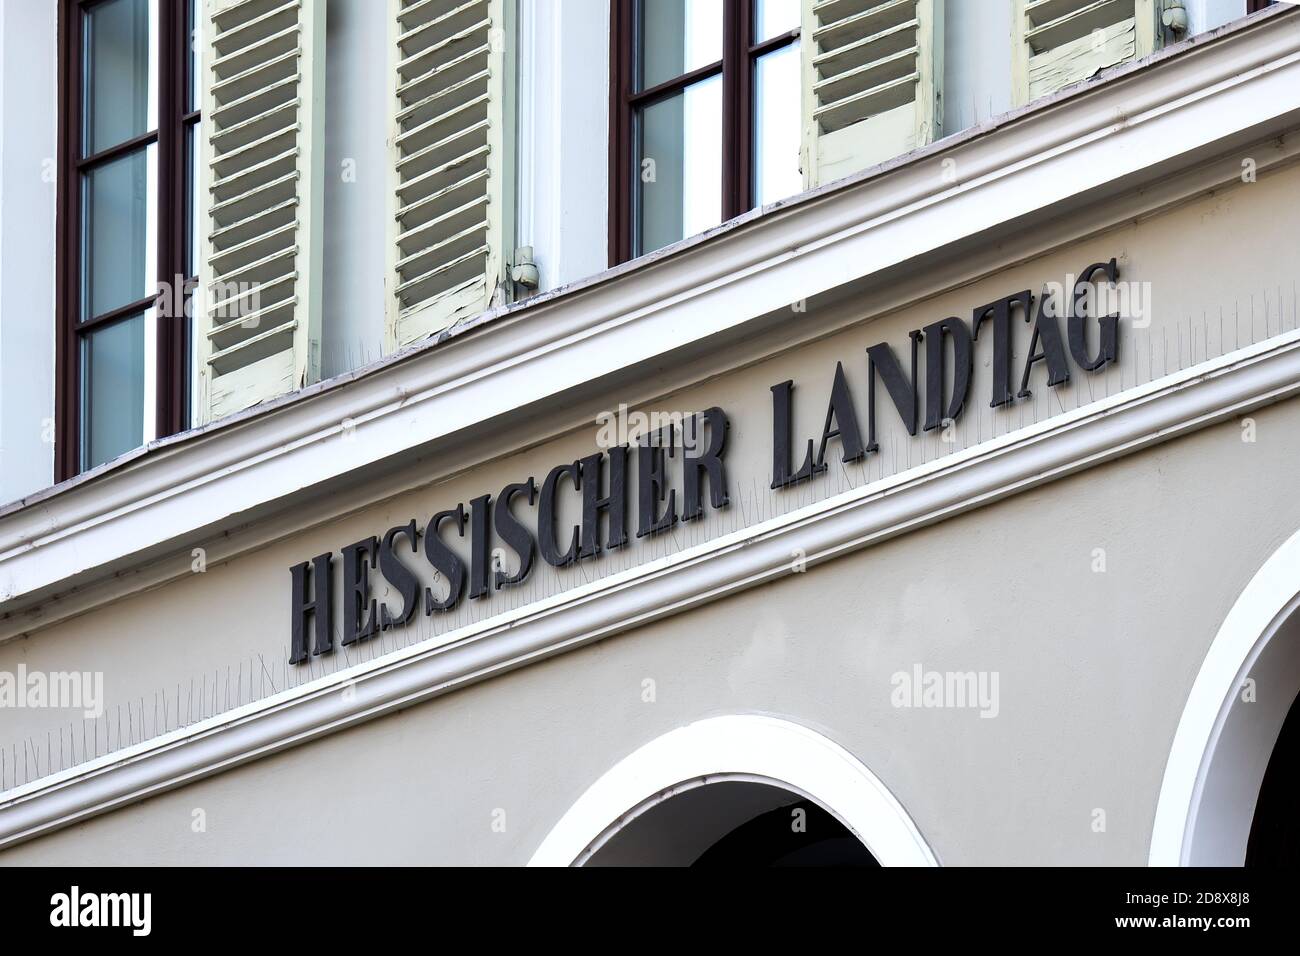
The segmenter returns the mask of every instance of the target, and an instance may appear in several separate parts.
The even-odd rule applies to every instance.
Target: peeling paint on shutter
[[[488,307],[504,290],[507,211],[507,107],[508,33],[505,0],[393,0],[397,52],[392,151],[394,177],[389,270],[391,286],[386,335],[389,350],[442,330]]]
[[[203,40],[202,160],[200,166],[200,221],[203,237],[199,296],[194,309],[201,421],[213,420],[300,387],[319,379],[323,178],[325,0],[206,0]]]
[[[928,143],[937,137],[941,121],[943,0],[804,0],[801,32],[804,85],[804,177],[807,188],[829,182]]]
[[[1154,0],[1013,0],[1013,94],[1016,104],[1020,105],[1092,76],[1101,70],[1151,53],[1157,44],[1156,5]]]

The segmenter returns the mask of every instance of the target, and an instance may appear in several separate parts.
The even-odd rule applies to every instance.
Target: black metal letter
[[[1032,302],[1032,295],[1029,290],[1025,290],[980,307],[974,310],[972,322],[973,339],[977,340],[980,327],[987,316],[993,315],[994,340],[993,344],[994,356],[991,407],[996,407],[1013,402],[1012,390],[1013,386],[1011,368],[1013,339],[1010,320],[1012,306],[1019,302],[1028,315]]]
[[[1048,370],[1048,386],[1053,387],[1069,382],[1068,360],[1055,312],[1047,307],[1048,295],[1045,288],[1039,298],[1034,324],[1018,397],[1023,398],[1032,395],[1028,386],[1032,366],[1039,361],[1046,361]],[[1026,310],[1025,322],[1031,321],[1031,310]],[[1037,351],[1041,342],[1042,350]]]
[[[1089,265],[1077,278],[1073,292],[1068,323],[1068,331],[1070,352],[1082,369],[1089,371],[1099,370],[1108,362],[1117,360],[1118,314],[1099,317],[1100,342],[1097,357],[1090,360],[1088,353],[1085,320],[1091,316],[1078,315],[1079,300],[1086,294],[1086,288],[1095,273],[1104,270],[1110,283],[1118,282],[1119,272],[1116,259],[1112,258],[1108,263],[1100,262]]]
[[[814,472],[815,464],[813,439],[808,439],[804,462],[797,472],[791,473],[791,445],[793,380],[788,380],[771,387],[773,398],[773,477],[770,487],[776,489],[810,479]]]
[[[311,652],[318,655],[332,651],[332,552],[315,557],[311,563],[304,562],[291,568],[292,583],[291,652],[290,663],[297,664],[307,659],[308,652],[306,632],[308,614],[314,618],[314,646]],[[314,597],[309,602],[307,596],[309,575],[314,586]]]
[[[960,318],[950,317],[926,326],[923,331],[926,342],[926,412],[925,431],[937,428],[946,420],[955,421],[962,412],[969,390],[973,367],[972,332]],[[943,346],[945,338],[952,340],[954,353],[954,378],[951,401],[945,413],[943,408],[945,389],[945,359]]]
[[[344,615],[342,644],[346,646],[375,635],[378,623],[377,601],[370,597],[369,570],[375,566],[379,541],[373,537],[354,543],[343,548],[344,604]]]
[[[579,464],[583,505],[579,559],[592,558],[600,553],[600,513],[606,512],[608,527],[606,548],[615,549],[627,544],[626,521],[627,514],[626,469],[628,450],[626,446],[617,446],[609,449],[609,492],[602,499],[604,453],[597,453],[581,460]]]
[[[491,495],[484,495],[472,500],[470,520],[471,532],[470,585],[469,595],[470,599],[478,599],[490,593],[491,560],[489,534]]]
[[[522,582],[530,571],[534,559],[535,543],[531,534],[510,510],[512,499],[517,495],[526,493],[529,506],[535,504],[537,491],[534,479],[530,477],[526,482],[507,485],[498,496],[495,504],[494,519],[496,533],[519,556],[519,570],[512,577],[499,569],[495,571],[494,580],[497,589]]]
[[[559,550],[555,530],[556,512],[555,497],[559,479],[565,475],[569,477],[575,489],[581,489],[580,465],[577,461],[570,464],[557,466],[548,473],[541,490],[538,511],[537,539],[542,557],[552,566],[563,567],[577,560],[579,545],[579,528],[575,525],[572,529],[569,548],[563,554]]]
[[[841,363],[837,362],[835,374],[820,444],[814,468],[817,473],[826,470],[825,455],[829,439],[839,436],[843,449],[842,461],[846,463],[856,461],[864,457],[866,452],[862,442],[860,430],[853,401]]]
[[[885,342],[867,348],[869,377],[868,402],[868,443],[866,451],[871,453],[879,449],[876,434],[875,393],[876,376],[878,371],[908,433],[914,437],[917,432],[917,390],[916,386],[918,345],[923,338],[923,331],[910,332],[911,344],[911,381],[905,378],[891,347]]]
[[[644,435],[639,439],[638,456],[638,503],[639,523],[637,537],[658,534],[670,528],[678,519],[676,504],[676,489],[669,491],[667,497],[668,505],[662,516],[657,516],[658,503],[664,500],[667,483],[664,464],[664,448],[660,436],[664,433],[662,428],[659,432]],[[675,456],[675,428],[671,424],[667,426],[669,456]]]
[[[703,476],[707,475],[710,493],[710,505],[716,510],[728,505],[727,485],[724,466],[722,460],[729,423],[724,412],[715,405],[690,418],[691,440],[687,442],[684,434],[683,473],[683,521],[695,520],[703,514],[701,487]],[[709,445],[703,448],[704,434],[707,429]]]
[[[379,567],[382,575],[398,592],[403,602],[401,615],[396,617],[389,612],[386,604],[380,604],[381,629],[388,629],[396,625],[405,625],[414,614],[418,604],[419,582],[414,573],[399,559],[394,547],[394,539],[399,535],[407,536],[413,553],[418,553],[417,539],[418,535],[416,523],[413,518],[408,524],[389,529],[382,540],[379,552]]]
[[[463,507],[460,503],[454,509],[442,511],[432,517],[425,529],[425,556],[437,572],[448,580],[448,596],[440,601],[435,600],[431,589],[425,588],[425,614],[430,615],[435,611],[449,611],[458,603],[464,590],[465,566],[461,558],[444,543],[439,535],[439,528],[443,521],[453,518],[459,535],[463,539],[467,518]]]

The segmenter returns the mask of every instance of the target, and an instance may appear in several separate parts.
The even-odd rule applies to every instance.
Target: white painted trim
[[[181,439],[166,441],[0,512],[0,595],[6,615],[33,607],[54,595],[87,588],[162,555],[187,553],[192,543],[317,499],[361,472],[375,476],[415,450],[432,451],[506,416],[563,406],[564,396],[596,379],[634,381],[653,373],[664,354],[704,354],[723,336],[741,338],[779,303],[811,298],[856,277],[872,276],[978,236],[984,245],[1016,237],[1031,219],[1084,211],[1099,200],[1166,182],[1179,169],[1200,166],[1207,156],[1288,128],[1300,111],[1300,16],[1286,10],[1189,41],[1158,65],[1134,64],[1109,80],[958,136],[850,180],[783,202],[570,289],[532,297],[523,306],[486,313],[457,330],[365,371],[313,388]],[[959,180],[946,182],[938,156],[955,159]],[[352,440],[340,455],[338,441],[350,421]]]
[[[1208,832],[1221,824],[1214,816],[1227,808],[1207,809],[1201,805],[1211,767],[1221,743],[1238,749],[1245,745],[1272,749],[1273,740],[1225,741],[1223,736],[1228,717],[1244,681],[1274,635],[1294,610],[1300,595],[1300,530],[1271,555],[1243,590],[1219,629],[1198,672],[1175,733],[1160,790],[1149,852],[1150,866],[1192,865],[1194,861],[1240,866],[1245,854],[1245,844],[1233,848],[1234,858],[1207,862],[1196,852],[1198,834],[1204,842],[1219,845],[1222,841]]]
[[[584,861],[596,847],[629,821],[628,812],[666,790],[686,782],[742,774],[785,785],[815,801],[849,828],[884,866],[938,866],[938,862],[910,816],[884,784],[850,752],[823,735],[789,721],[761,715],[729,715],[702,720],[664,734],[639,748],[602,775],[564,814],[533,854],[529,866],[567,866]]]
[[[538,134],[537,80],[536,75],[539,68],[537,52],[537,17],[536,0],[518,0],[517,61],[517,138],[518,161],[515,166],[516,184],[516,230],[514,236],[508,237],[513,247],[509,250],[512,261],[516,247],[533,244],[534,212],[537,196],[534,173]]]
[[[1300,329],[1140,386],[812,505],[448,633],[440,644],[422,643],[13,789],[0,798],[0,848],[321,736],[793,573],[789,555],[801,551],[810,567],[1300,392]]]

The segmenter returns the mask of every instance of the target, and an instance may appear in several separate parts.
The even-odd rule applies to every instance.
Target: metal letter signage
[[[729,505],[725,452],[730,424],[722,408],[711,407],[682,422],[654,430],[604,451],[554,466],[539,485],[534,476],[434,514],[422,528],[414,519],[342,548],[340,564],[330,552],[291,567],[291,663],[333,651],[334,594],[342,597],[342,643],[347,646],[409,623],[420,608],[426,616],[455,609],[465,597],[480,599],[527,580],[537,556],[558,569],[629,545],[629,517],[635,521],[637,539],[660,534]],[[843,462],[855,462],[877,451],[876,383],[879,378],[907,433],[916,437],[923,409],[925,431],[955,422],[965,411],[973,384],[975,343],[985,322],[992,327],[991,407],[1007,406],[1030,395],[1029,382],[1036,363],[1044,363],[1048,388],[1069,383],[1071,358],[1081,371],[1097,372],[1118,359],[1118,315],[1089,316],[1084,306],[1095,275],[1117,283],[1119,268],[1115,259],[1088,265],[1066,295],[1064,337],[1058,323],[1059,304],[1023,290],[974,309],[969,325],[959,317],[944,318],[909,333],[910,365],[906,371],[889,342],[865,348],[867,415],[865,442],[844,362],[837,362],[820,440],[794,441],[794,381],[772,385],[772,490],[812,481],[827,471],[828,444],[838,438]],[[1012,320],[1018,310],[1032,327],[1028,354],[1015,392]],[[446,595],[421,587],[413,564],[421,555]],[[393,597],[381,600],[372,594],[372,571],[382,578]],[[924,347],[924,406],[918,389],[922,341]],[[1095,354],[1089,344],[1089,319],[1094,321]],[[565,507],[579,523],[560,522]],[[947,357],[951,356],[952,383],[946,381]],[[635,510],[631,505],[629,483],[636,485]],[[341,572],[340,591],[335,592],[335,566]]]
[[[533,568],[535,551],[549,564],[560,568],[627,545],[629,448],[624,444],[551,469],[539,487],[534,477],[507,485],[495,496],[483,495],[433,515],[422,528],[415,519],[387,530],[382,539],[371,537],[342,547],[343,645],[351,645],[410,622],[421,605],[426,616],[455,609],[466,596],[474,600],[525,581]],[[721,408],[712,407],[685,421],[679,433],[675,426],[642,437],[636,448],[638,484],[639,536],[653,536],[671,529],[676,522],[702,518],[706,505],[720,510],[729,504],[724,456],[729,421]],[[291,568],[291,664],[333,651],[334,554],[324,554]],[[421,603],[419,578],[408,561],[421,554],[447,592],[442,597],[426,586]],[[581,523],[559,528],[562,500],[572,495]],[[392,606],[372,594],[372,571],[383,578],[395,595]],[[512,570],[493,563],[508,548],[518,565]],[[680,471],[683,511],[678,513],[678,489],[672,486],[672,472]],[[459,549],[451,547],[449,528],[463,541]],[[531,523],[521,515],[530,508],[536,511]],[[469,557],[461,551],[468,530]],[[668,459],[678,460],[679,469],[669,468]]]

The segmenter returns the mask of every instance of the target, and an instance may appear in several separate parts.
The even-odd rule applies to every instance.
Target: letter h
[[[314,618],[315,641],[311,653],[318,655],[332,651],[332,552],[315,557],[311,563],[304,562],[291,568],[292,580],[292,631],[290,663],[297,664],[307,659],[307,620],[309,615]],[[308,600],[308,583],[314,585],[314,599]]]

